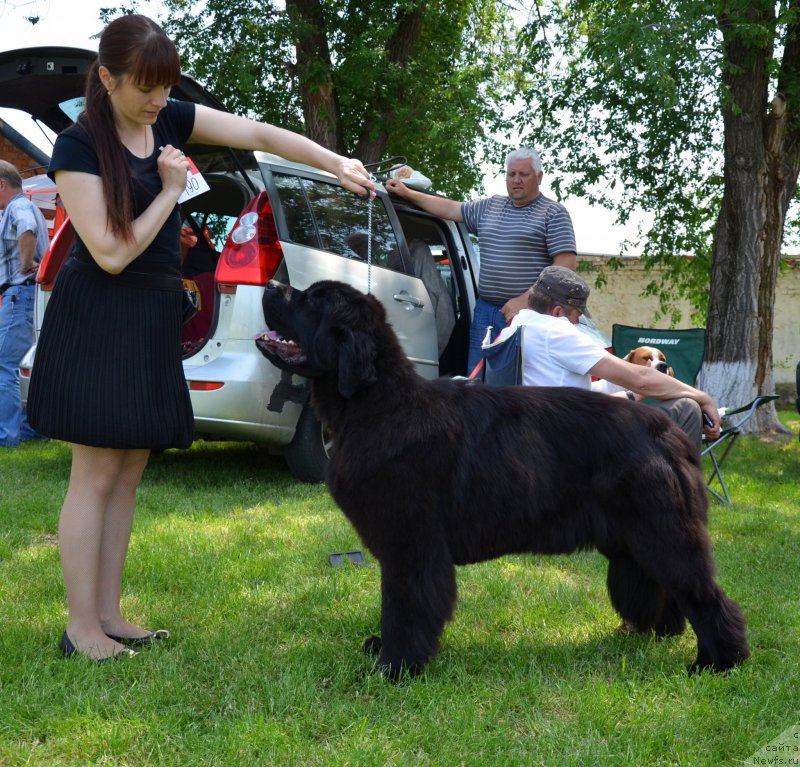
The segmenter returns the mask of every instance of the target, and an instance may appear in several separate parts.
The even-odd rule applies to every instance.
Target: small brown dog
[[[665,354],[657,348],[648,346],[642,346],[631,350],[623,359],[628,362],[641,366],[652,367],[667,375],[674,376],[674,370],[668,365]],[[618,392],[624,391],[624,387],[618,385],[607,381],[601,381],[592,387],[594,390],[609,394],[614,394]]]
[[[655,368],[661,372],[668,374],[672,374],[665,355],[658,348],[647,346],[642,346],[631,350],[624,359],[633,364]]]

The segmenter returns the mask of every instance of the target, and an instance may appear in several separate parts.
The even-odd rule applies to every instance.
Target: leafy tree
[[[423,0],[288,0],[284,3],[243,0],[208,0],[199,4],[181,0],[166,0],[164,26],[182,53],[184,68],[214,92],[233,111],[304,132],[319,143],[368,163],[397,153],[435,179],[439,190],[450,195],[464,195],[482,185],[481,160],[497,157],[496,130],[503,123],[509,68],[505,60],[512,28],[505,5],[497,0],[442,0],[434,4]]]
[[[518,126],[523,135],[552,154],[547,163],[565,174],[563,185],[568,193],[603,198],[603,188],[619,191],[618,219],[625,222],[635,205],[654,213],[654,224],[644,237],[645,260],[666,266],[671,288],[649,287],[661,294],[665,312],[673,295],[688,296],[701,311],[707,309],[708,340],[703,385],[721,402],[744,403],[757,394],[773,392],[772,351],[773,310],[781,244],[800,169],[800,0],[537,0],[519,41],[523,66],[518,82],[526,107]],[[754,428],[782,430],[773,409],[761,408]]]

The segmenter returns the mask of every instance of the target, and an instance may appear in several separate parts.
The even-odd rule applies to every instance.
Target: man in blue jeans
[[[2,214],[0,221],[0,294],[2,302],[0,306],[0,447],[14,447],[24,440],[38,438],[38,434],[29,427],[21,402],[18,377],[18,364],[33,342],[33,313],[36,272],[49,240],[46,221],[40,211],[22,192],[22,179],[16,167],[0,159],[0,207]]]

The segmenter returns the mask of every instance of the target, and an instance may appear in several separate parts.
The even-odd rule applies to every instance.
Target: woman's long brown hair
[[[132,14],[118,17],[106,27],[100,38],[98,56],[87,75],[84,110],[77,120],[93,138],[96,150],[109,224],[113,233],[129,241],[133,238],[133,190],[130,164],[116,129],[110,98],[99,77],[99,66],[105,66],[115,78],[125,77],[138,86],[176,85],[180,77],[180,62],[175,46],[158,25],[144,15]]]

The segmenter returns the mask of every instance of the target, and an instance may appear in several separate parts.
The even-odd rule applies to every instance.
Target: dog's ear
[[[347,399],[358,391],[376,380],[376,372],[374,364],[375,346],[372,338],[363,332],[343,329],[343,337],[339,346],[338,373],[338,388],[341,395]]]
[[[624,360],[630,362],[632,361],[633,354],[635,350],[632,350],[628,352],[629,353],[625,356]]]

